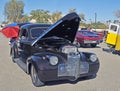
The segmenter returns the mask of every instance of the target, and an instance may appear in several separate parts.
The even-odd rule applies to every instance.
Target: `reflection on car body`
[[[27,24],[21,27],[18,40],[16,40],[12,45],[14,46],[11,46],[11,55],[13,62],[16,62],[25,72],[31,76],[32,81],[35,86],[42,86],[48,81],[63,80],[67,80],[74,81],[81,77],[96,75],[97,71],[98,73],[99,65],[99,61],[97,57],[94,53],[83,52],[79,52],[77,46],[73,44],[74,39],[79,25],[80,20],[79,16],[75,13],[71,13],[65,16],[54,24],[53,25],[45,24]],[[25,37],[27,38],[25,39],[20,38],[22,37],[24,31],[26,31]],[[42,28],[46,27],[46,29],[40,29],[39,31],[40,26]],[[34,34],[35,30],[37,33],[41,32],[39,33],[41,34]],[[43,32],[40,31],[45,31]]]

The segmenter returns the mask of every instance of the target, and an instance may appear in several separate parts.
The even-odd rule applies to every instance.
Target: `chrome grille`
[[[80,55],[68,55],[67,58],[67,62],[62,64],[59,64],[58,69],[58,74],[59,78],[61,76],[75,76],[73,77],[78,78],[80,74]]]

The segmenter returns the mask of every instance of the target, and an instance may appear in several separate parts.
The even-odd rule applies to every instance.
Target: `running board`
[[[23,69],[23,71],[27,72],[27,65],[21,60],[19,59],[21,58],[16,58],[14,59],[18,66]]]

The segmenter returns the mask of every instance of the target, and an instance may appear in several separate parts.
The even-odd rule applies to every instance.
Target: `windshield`
[[[33,27],[35,28],[31,28],[31,37],[33,38],[37,38],[38,37],[45,32],[45,30],[49,27]]]

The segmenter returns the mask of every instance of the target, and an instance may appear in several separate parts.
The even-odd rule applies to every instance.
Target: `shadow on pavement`
[[[94,76],[91,76],[79,78],[75,81],[63,80],[58,81],[54,81],[46,82],[45,85],[46,86],[58,85],[63,84],[69,84],[67,83],[73,84],[77,84],[79,82],[89,80],[96,78],[96,75],[92,75]]]

